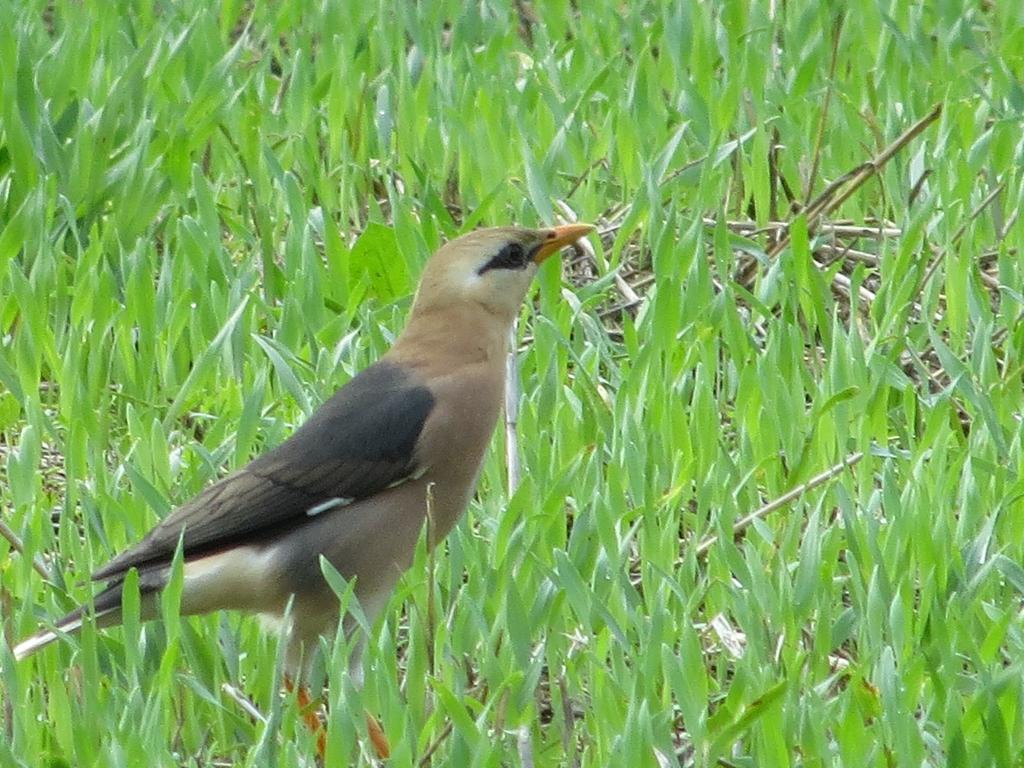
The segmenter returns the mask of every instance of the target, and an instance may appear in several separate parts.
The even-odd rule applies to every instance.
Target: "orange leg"
[[[380,723],[368,710],[365,714],[366,724],[370,740],[376,754],[379,759],[386,759],[390,757],[390,745],[385,733]]]
[[[322,759],[325,753],[326,741],[326,730],[318,712],[318,704],[313,701],[306,686],[296,686],[290,678],[286,676],[284,680],[286,691],[296,693],[296,699],[303,720],[307,727],[317,738],[317,755]]]
[[[284,682],[287,692],[296,692],[296,700],[304,722],[311,732],[317,736],[317,753],[321,760],[324,758],[326,743],[326,729],[318,713],[318,705],[311,697],[308,690],[305,686],[297,686],[287,675]],[[381,725],[371,713],[366,712],[365,716],[367,729],[370,740],[378,759],[387,759],[390,755],[390,745]]]

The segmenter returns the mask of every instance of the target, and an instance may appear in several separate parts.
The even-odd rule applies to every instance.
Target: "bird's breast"
[[[277,546],[273,557],[291,592],[306,595],[308,600],[329,605],[331,596],[321,573],[319,558],[322,554],[346,579],[356,579],[356,593],[362,604],[390,592],[400,575],[410,566],[427,520],[428,503],[431,511],[431,545],[436,544],[446,536],[461,517],[475,489],[477,478],[503,402],[504,372],[502,365],[466,366],[428,377],[416,372],[417,384],[429,388],[434,402],[416,442],[414,468],[423,473],[372,496],[326,510],[308,519],[301,529]]]

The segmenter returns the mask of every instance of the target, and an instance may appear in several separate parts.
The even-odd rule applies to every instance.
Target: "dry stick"
[[[848,187],[844,189],[834,198],[824,203],[820,212],[815,213],[819,216],[826,215],[837,208],[851,196],[863,183],[876,174],[900,151],[918,136],[933,122],[938,119],[942,111],[942,103],[939,102],[923,117],[914,124],[875,158],[863,165]]]
[[[525,0],[514,0],[514,5],[517,13],[520,38],[529,49],[533,49],[534,45],[533,27],[538,23],[538,19],[531,7]]]
[[[835,261],[839,260],[860,262],[872,267],[878,267],[880,262],[879,257],[875,254],[847,247],[841,248],[831,244],[824,243],[817,247],[822,253],[832,255]]]
[[[809,223],[811,220],[811,212],[820,210],[827,202],[842,186],[857,176],[868,163],[865,163],[844,174],[830,183],[801,213],[807,217]],[[756,229],[752,230],[752,235],[764,230],[773,231],[776,236],[774,243],[767,253],[768,257],[774,257],[788,244],[789,240],[788,234],[789,222],[772,222],[761,230]],[[750,258],[737,270],[735,281],[743,285],[751,284],[758,263],[756,259]],[[776,228],[781,231],[775,232]]]
[[[435,676],[436,645],[436,608],[434,590],[434,584],[436,568],[436,558],[433,539],[435,530],[434,525],[434,482],[429,482],[426,487],[425,495],[426,505],[426,530],[425,534],[427,550],[426,574],[427,598],[427,628],[426,647],[428,667],[428,674],[431,679]],[[426,711],[433,711],[433,703],[430,696],[430,690],[429,686],[424,690]],[[420,765],[425,766],[430,764],[432,749],[421,757]]]
[[[28,557],[24,544],[20,537],[2,520],[0,520],[0,536],[7,540],[13,549],[23,556]],[[44,580],[49,580],[50,576],[44,563],[35,555],[30,558],[31,565]]]
[[[520,385],[516,354],[516,338],[517,322],[514,322],[511,330],[506,363],[505,414],[506,468],[509,497],[513,495],[519,486],[521,478],[521,468],[518,441],[517,427],[519,411]]]
[[[801,211],[804,214],[809,217],[811,211],[817,211],[835,195],[839,189],[856,177],[864,168],[870,165],[870,161],[860,164],[846,173],[838,177],[828,184],[822,192]]]
[[[916,364],[923,371],[925,376],[932,385],[935,392],[940,392],[945,389],[949,382],[943,382],[939,377],[938,373],[930,368],[918,353],[907,347],[901,355],[901,361],[902,363],[904,354],[911,364]],[[960,404],[955,395],[952,395],[951,400],[958,411],[958,414],[961,420],[970,420],[967,414]],[[940,367],[939,372],[945,372]]]
[[[274,100],[271,110],[272,115],[279,115],[282,110],[284,101],[290,86],[291,74],[290,72],[282,76],[279,88]]]
[[[639,298],[635,300],[615,305],[598,311],[597,315],[599,319],[604,319],[606,318],[634,308],[642,303],[643,299]]]
[[[979,204],[957,230],[945,248],[936,248],[932,251],[937,255],[935,259],[929,266],[914,293],[915,297],[920,295],[924,290],[940,264],[945,260],[946,255],[950,249],[956,247],[960,240],[964,235],[969,224],[975,220],[999,194],[1005,186],[1005,182],[1000,182]],[[989,275],[979,266],[978,272],[980,280],[991,290],[996,291],[999,287],[999,280]],[[924,309],[915,298],[912,305],[919,315],[923,315]],[[940,323],[944,316],[937,310],[932,318],[935,323]],[[967,418],[966,413],[958,404],[957,406],[963,417]],[[992,344],[998,343],[998,336],[994,334]]]
[[[436,605],[434,588],[436,568],[436,558],[433,538],[435,534],[434,507],[434,482],[429,482],[426,487],[426,522],[427,556],[427,631],[428,635],[427,640],[428,673],[432,678],[435,674],[436,644],[435,628],[436,624]]]
[[[841,36],[844,18],[843,14],[839,13],[836,18],[833,31],[833,43],[828,81],[823,107],[820,114],[811,169],[807,178],[807,185],[804,198],[805,207],[809,205],[816,177],[819,169],[821,152],[824,139],[825,127],[832,97],[834,80],[838,56],[839,41]]]
[[[911,189],[907,199],[908,208],[912,207],[923,189],[928,179],[932,174],[932,169],[925,169],[920,176]]]
[[[574,731],[575,713],[564,672],[559,675],[558,684],[565,722],[562,737],[563,754],[567,757],[572,754],[571,768],[579,768],[580,764],[579,754],[576,748]]]
[[[1012,214],[1008,217],[1001,230],[997,234],[997,243],[1001,243],[1005,239],[1009,232],[1020,216],[1021,210],[1019,207],[1013,210]]]
[[[1002,228],[997,234],[996,246],[1000,245],[1006,238],[1010,230],[1016,223],[1020,216],[1021,210],[1018,206],[1007,219]],[[1003,339],[1008,335],[1011,325],[1006,325],[999,329],[993,334],[992,343],[994,346],[1002,343]],[[1017,248],[1012,248],[1007,251],[1011,254],[1016,255]],[[993,255],[998,255],[998,248],[990,252]],[[984,258],[987,254],[982,254],[980,258]]]
[[[991,203],[1005,187],[1005,182],[999,182],[972,212],[967,220],[963,222],[951,239],[948,246],[940,250],[936,258],[929,266],[921,280],[917,293],[922,292],[925,288],[937,269],[939,264],[943,262],[949,250],[957,245],[965,233],[967,228]],[[980,274],[987,276],[984,272],[979,270]],[[997,280],[994,287],[999,287]]]
[[[614,281],[620,292],[626,300],[626,302],[635,305],[640,303],[641,299],[632,286],[623,278],[617,269],[614,274]]]
[[[978,262],[992,261],[997,259],[1002,254],[998,247],[984,251],[976,256]],[[1016,256],[1019,250],[1014,247],[1006,248],[1006,255],[1011,256]],[[1001,243],[1006,235],[998,235],[996,243]],[[1015,210],[1012,216],[1015,217],[1019,211]]]
[[[772,130],[771,143],[768,149],[767,157],[769,178],[768,183],[769,196],[768,211],[768,217],[773,219],[778,217],[778,190],[781,180],[786,177],[779,169],[779,156],[782,148],[778,125],[773,125]],[[791,199],[788,204],[792,205]]]
[[[872,226],[848,224],[829,223],[820,225],[817,231],[824,234],[832,234],[843,237],[862,238],[872,238],[899,237],[903,234],[902,229],[892,226]],[[725,226],[732,231],[741,234],[758,234],[788,228],[788,222],[778,221],[769,221],[762,225],[752,221],[731,220],[725,222]],[[717,219],[706,217],[701,220],[706,227],[713,228],[717,226]]]
[[[834,287],[852,301],[852,282],[846,275],[841,272],[837,272],[833,277]],[[867,288],[862,285],[858,286],[858,294],[860,301],[864,304],[866,308],[870,308],[876,298],[875,294]]]
[[[13,604],[13,599],[9,591],[4,585],[0,583],[0,617],[2,617],[2,632],[4,640],[8,648],[13,648],[15,644],[15,638],[12,625],[14,615]],[[9,694],[2,697],[3,707],[3,728],[7,743],[12,743],[14,739],[14,708],[12,698]]]
[[[735,523],[733,527],[733,537],[739,536],[755,521],[777,510],[811,490],[836,477],[848,468],[859,462],[866,455],[861,450],[848,456],[839,463],[756,510]],[[709,536],[700,543],[696,550],[696,557],[704,558],[718,540],[718,536]]]
[[[687,162],[666,175],[659,181],[658,186],[663,187],[683,174],[688,171],[703,164],[710,157],[709,153]],[[632,206],[627,206],[623,214],[622,219],[624,220]]]
[[[821,219],[840,206],[848,199],[868,180],[879,172],[890,159],[920,134],[941,115],[942,107],[941,102],[933,106],[931,110],[873,159],[862,164],[828,185],[824,191],[800,213],[805,217],[808,234],[815,234]],[[736,282],[745,285],[752,282],[758,262],[752,259],[743,265],[738,271],[735,277]],[[786,230],[767,251],[767,257],[772,258],[777,257],[790,243],[789,225]]]
[[[650,273],[639,278],[632,282],[631,284],[634,289],[641,289],[656,282],[656,275]]]
[[[577,178],[576,178],[568,191],[565,195],[566,199],[571,198],[592,171],[598,166],[607,162],[607,158],[603,156],[592,162]]]
[[[984,271],[979,269],[978,275],[982,283],[984,283],[987,288],[993,291],[997,291],[1000,287],[999,279],[989,274]]]
[[[420,768],[424,768],[430,764],[433,755],[450,734],[453,729],[453,722],[449,719],[445,724],[440,733],[424,752],[420,759],[418,764]]]
[[[453,720],[448,720],[444,725],[441,731],[431,744],[427,748],[419,759],[418,764],[419,768],[424,768],[430,764],[433,755],[450,735],[453,729]],[[488,690],[486,686],[483,686],[478,703],[485,706],[488,696]],[[471,696],[474,694],[471,688],[466,694]]]
[[[941,102],[933,106],[929,112],[915,123],[878,155],[833,184],[820,196],[804,212],[809,233],[815,231],[819,219],[837,208],[853,195],[863,184],[882,169],[895,155],[920,134],[941,115],[942,107]],[[790,242],[788,228],[786,234],[767,252],[770,257],[777,256]]]
[[[900,356],[900,363],[909,374],[915,364],[921,370],[936,392],[942,391],[946,385],[940,379],[937,373],[927,366],[922,357],[906,346]],[[969,430],[972,423],[972,418],[963,405],[958,395],[954,393],[950,396],[950,401],[956,410],[958,419],[962,429]]]

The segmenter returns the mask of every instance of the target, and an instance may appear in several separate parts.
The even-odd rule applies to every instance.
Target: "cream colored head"
[[[420,281],[413,307],[413,316],[439,310],[450,310],[459,306],[478,306],[501,321],[510,323],[517,314],[540,263],[549,256],[593,230],[592,225],[568,225],[538,230],[510,227],[477,230],[451,241],[438,250],[427,263]]]

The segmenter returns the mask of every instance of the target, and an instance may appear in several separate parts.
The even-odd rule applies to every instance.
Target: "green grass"
[[[0,613],[9,642],[89,596],[88,573],[212,479],[283,438],[326,396],[385,349],[401,325],[421,263],[442,241],[476,225],[553,223],[567,208],[605,232],[592,266],[545,270],[520,325],[522,485],[509,493],[500,429],[468,517],[438,552],[432,627],[424,555],[406,577],[369,643],[366,688],[354,690],[337,647],[330,669],[329,763],[367,765],[362,707],[378,712],[394,744],[393,766],[820,766],[1014,766],[1024,761],[1024,446],[1024,225],[1018,217],[1024,192],[1024,5],[851,0],[840,27],[827,3],[766,3],[534,3],[527,35],[512,3],[223,3],[0,0],[0,516],[15,535],[0,539]],[[17,666],[0,643],[0,766],[311,765],[314,741],[294,720],[295,699],[278,697],[278,644],[251,618],[227,615],[82,633]],[[832,220],[890,223],[899,233],[837,240],[808,229],[785,192],[802,202],[875,155],[941,101],[943,113],[829,215]],[[732,536],[739,519],[860,450],[860,463]],[[769,236],[742,227],[793,219],[791,246],[772,256]],[[251,698],[269,725],[252,718],[222,687],[226,683]],[[752,253],[751,281],[736,279]]]

